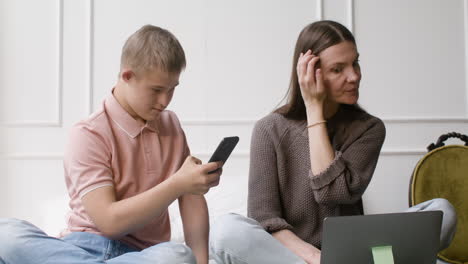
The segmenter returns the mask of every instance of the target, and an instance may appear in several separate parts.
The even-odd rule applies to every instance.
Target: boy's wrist
[[[183,183],[180,180],[176,172],[175,174],[168,178],[167,182],[170,189],[171,188],[177,195],[177,197],[183,196],[186,192],[183,187]]]

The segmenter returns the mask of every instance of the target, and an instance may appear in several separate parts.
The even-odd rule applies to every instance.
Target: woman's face
[[[327,100],[331,102],[345,104],[353,104],[357,103],[359,96],[359,87],[361,76],[360,66],[358,61],[359,55],[355,45],[349,41],[345,41],[323,50],[319,55],[320,59],[320,67],[322,70],[324,82],[327,93]]]

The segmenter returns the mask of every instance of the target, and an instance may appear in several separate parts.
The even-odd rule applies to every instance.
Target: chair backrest
[[[409,194],[409,201],[411,206],[436,198],[445,198],[455,207],[457,214],[457,229],[454,239],[449,247],[439,252],[438,257],[443,260],[454,264],[468,263],[468,136],[453,132],[441,136],[436,144],[432,144],[428,147],[429,153],[420,159],[415,168],[411,178]],[[465,142],[465,146],[461,145],[451,145],[445,146],[444,141],[451,137],[459,138]]]

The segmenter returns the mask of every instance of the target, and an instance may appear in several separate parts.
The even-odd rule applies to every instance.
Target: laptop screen
[[[382,247],[391,248],[391,253],[396,264],[435,264],[439,247],[440,232],[443,212],[439,211],[425,211],[423,212],[397,213],[369,215],[353,216],[330,217],[325,219],[322,237],[322,241],[321,264],[335,264],[339,263],[356,264],[379,264],[374,262],[373,248]]]

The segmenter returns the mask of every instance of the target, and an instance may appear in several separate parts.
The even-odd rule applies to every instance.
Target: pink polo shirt
[[[62,237],[71,232],[87,232],[101,234],[84,209],[81,198],[95,189],[106,186],[113,186],[118,200],[132,197],[157,185],[168,178],[178,170],[190,152],[186,140],[185,135],[175,114],[167,110],[160,113],[160,117],[156,120],[147,122],[146,125],[141,125],[126,112],[111,93],[105,100],[101,108],[86,119],[72,127],[64,158],[64,168],[66,184],[71,199],[69,203],[71,210],[68,216],[68,228],[61,233]],[[127,235],[119,240],[138,248],[143,249],[158,243],[170,240],[170,225],[169,216],[167,210],[149,224],[139,230]]]

